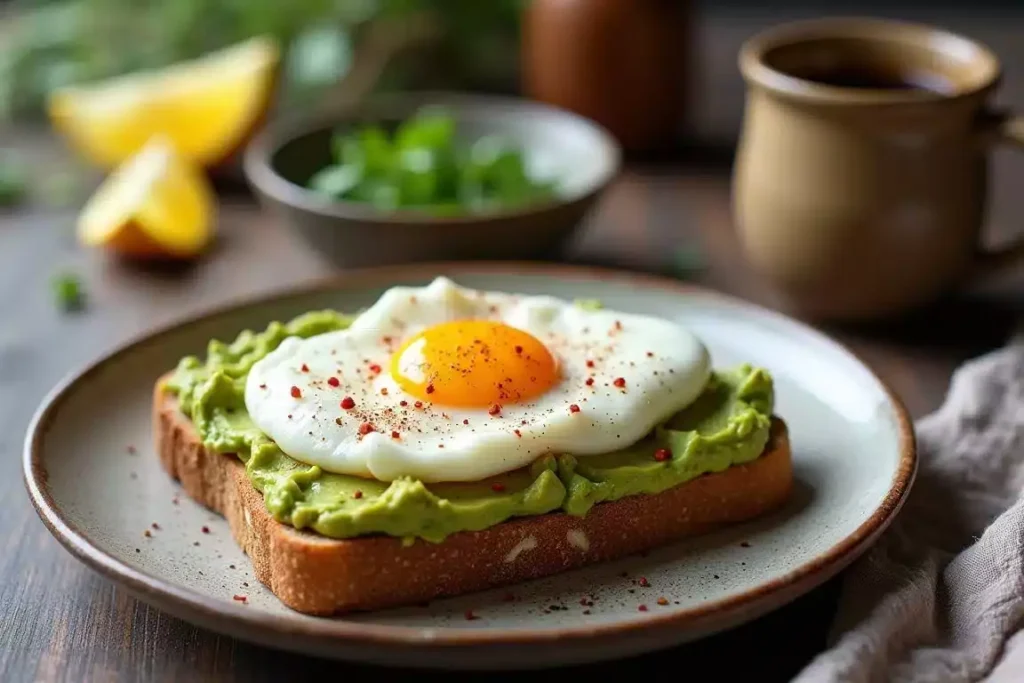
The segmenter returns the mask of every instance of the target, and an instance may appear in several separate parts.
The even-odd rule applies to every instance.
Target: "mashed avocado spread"
[[[714,372],[702,395],[639,442],[619,451],[576,458],[567,454],[545,455],[528,467],[479,482],[430,484],[408,478],[384,482],[328,472],[299,462],[284,453],[249,420],[244,401],[245,380],[251,368],[289,336],[308,337],[348,327],[353,317],[330,311],[313,311],[286,323],[272,322],[264,332],[243,331],[232,344],[210,341],[205,362],[194,356],[183,358],[165,389],[178,397],[181,409],[192,421],[207,448],[222,453],[235,453],[241,460],[253,485],[262,492],[269,512],[277,521],[337,539],[376,534],[438,542],[457,531],[485,529],[512,517],[542,514],[557,510],[584,516],[593,505],[632,495],[657,493],[702,475],[757,459],[768,441],[773,403],[773,382],[766,370],[745,365],[731,370]],[[664,448],[660,460],[653,454]]]

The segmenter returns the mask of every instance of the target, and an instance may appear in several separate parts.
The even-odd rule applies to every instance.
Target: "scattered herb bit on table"
[[[485,136],[469,141],[458,139],[455,119],[446,113],[427,108],[399,124],[391,136],[380,125],[367,125],[336,133],[332,140],[332,163],[314,174],[308,184],[310,189],[335,199],[369,204],[380,210],[410,209],[443,215],[468,214],[523,207],[544,202],[555,196],[555,181],[533,177],[527,168],[522,150],[512,142],[497,136]]]
[[[79,278],[75,275],[68,273],[59,273],[53,277],[52,282],[53,291],[56,301],[57,306],[64,311],[71,311],[78,310],[84,306],[84,292]]]

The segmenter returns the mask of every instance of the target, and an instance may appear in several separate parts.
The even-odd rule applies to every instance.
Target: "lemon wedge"
[[[80,243],[89,246],[103,246],[126,256],[144,258],[190,258],[202,252],[212,240],[216,208],[214,192],[209,180],[202,170],[180,155],[169,138],[158,136],[147,143],[140,152],[112,172],[86,204],[78,218],[77,233]]]
[[[278,44],[271,38],[257,37],[189,61],[158,70],[133,73],[96,83],[57,89],[49,95],[47,112],[54,126],[83,157],[102,168],[111,169],[135,154],[155,135],[167,135],[181,155],[201,167],[214,167],[228,158],[245,143],[263,119],[271,103],[280,56]]]

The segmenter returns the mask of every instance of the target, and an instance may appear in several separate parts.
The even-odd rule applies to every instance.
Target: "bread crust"
[[[327,538],[277,522],[268,513],[261,494],[251,485],[241,462],[233,455],[207,451],[188,417],[180,411],[176,397],[163,390],[164,377],[156,385],[153,406],[155,445],[164,469],[181,484],[191,498],[227,518],[233,536],[252,561],[255,576],[289,608],[312,615],[327,615],[410,604],[516,583],[585,565],[641,552],[724,525],[749,520],[777,508],[787,499],[792,486],[791,454],[786,423],[773,417],[770,441],[763,454],[754,461],[709,474],[654,495],[635,496],[596,505],[582,519],[559,512],[513,519],[482,531],[454,533],[439,544],[418,541],[407,547],[394,537],[372,536],[341,540]]]

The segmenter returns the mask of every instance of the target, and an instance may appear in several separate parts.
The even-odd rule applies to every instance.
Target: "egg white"
[[[427,482],[475,481],[523,467],[545,453],[569,453],[580,456],[614,451],[639,441],[657,424],[692,402],[704,388],[711,371],[709,354],[703,344],[685,328],[662,319],[607,310],[588,310],[550,296],[525,296],[470,290],[440,277],[424,288],[396,287],[386,291],[374,305],[357,317],[349,329],[303,339],[290,338],[252,367],[247,380],[244,403],[254,423],[289,456],[328,471],[390,481],[407,475]],[[528,332],[545,344],[559,362],[561,380],[546,393],[528,401],[503,405],[499,416],[488,415],[487,406],[477,409],[445,407],[405,393],[388,373],[390,357],[402,341],[435,324],[458,319],[492,319]],[[339,403],[346,396],[353,398],[355,409],[343,410]],[[363,422],[373,424],[375,431],[360,435]],[[625,388],[613,385],[616,377],[625,378]],[[329,377],[339,377],[339,387],[329,386]],[[298,387],[302,397],[292,397],[292,387]],[[593,387],[584,383],[593,374]],[[586,364],[596,358],[593,369]]]

